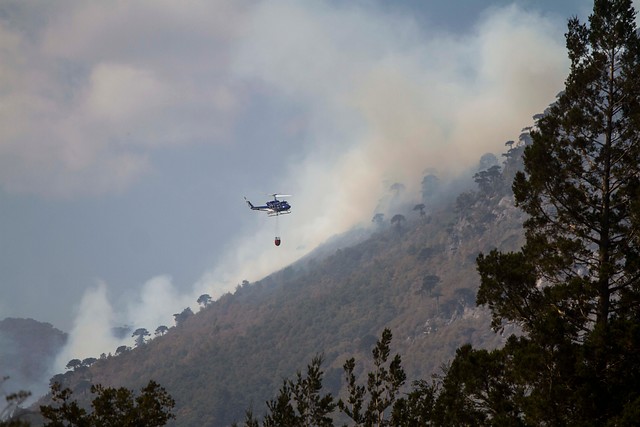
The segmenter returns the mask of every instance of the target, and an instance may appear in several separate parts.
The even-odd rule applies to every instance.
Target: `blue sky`
[[[587,17],[592,3],[586,0],[546,1],[367,1],[219,0],[107,2],[1,0],[0,5],[0,281],[0,317],[32,317],[81,336],[98,312],[102,328],[124,323],[153,330],[160,323],[171,324],[174,312],[194,303],[201,292],[219,296],[245,279],[252,281],[287,265],[333,235],[369,222],[391,182],[405,183],[408,201],[417,200],[419,184],[427,168],[449,177],[473,166],[484,152],[499,153],[504,141],[515,138],[560,90],[568,69],[563,38],[568,16]],[[245,208],[243,195],[262,203],[271,192],[292,193],[293,214],[280,220],[281,248],[273,247],[274,221]],[[94,331],[95,346],[68,349],[74,357],[99,354],[106,345]]]

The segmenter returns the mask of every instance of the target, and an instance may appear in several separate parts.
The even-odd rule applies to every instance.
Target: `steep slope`
[[[291,377],[304,368],[316,353],[325,353],[325,387],[337,396],[341,387],[344,360],[355,356],[361,373],[367,368],[371,349],[383,328],[390,327],[394,335],[393,350],[401,354],[409,381],[430,376],[449,360],[460,345],[470,343],[477,347],[494,347],[501,344],[501,337],[490,330],[487,312],[475,306],[475,294],[479,283],[474,262],[479,252],[486,252],[496,247],[505,250],[518,248],[521,241],[522,215],[514,208],[508,185],[518,156],[509,156],[502,171],[494,167],[475,175],[478,190],[463,193],[437,208],[425,201],[424,215],[408,206],[398,211],[404,219],[382,222],[370,237],[354,245],[329,251],[322,251],[253,284],[246,283],[172,329],[165,335],[116,357],[107,357],[86,368],[59,377],[66,385],[76,389],[79,396],[90,382],[138,389],[152,378],[163,385],[177,401],[177,426],[223,426],[242,419],[246,409],[253,407],[256,414],[263,414],[264,402],[275,394],[284,377]]]

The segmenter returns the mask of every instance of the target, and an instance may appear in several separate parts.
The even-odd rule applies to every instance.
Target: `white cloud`
[[[169,1],[115,2],[94,3],[62,1],[36,11],[26,5],[16,6],[11,21],[0,21],[0,106],[0,186],[11,192],[28,192],[57,197],[120,191],[152,167],[148,160],[153,151],[169,145],[187,145],[197,143],[228,144],[242,93],[230,80],[227,64],[232,42],[242,27],[239,21],[245,2],[222,1],[214,3],[195,0],[178,4]],[[45,23],[41,29],[29,19]]]
[[[92,116],[99,120],[103,119],[109,122],[135,122],[148,113],[149,109],[160,108],[169,104],[175,95],[171,93],[171,88],[161,82],[152,72],[127,65],[115,64],[99,64],[92,70],[87,97],[87,108]]]
[[[410,17],[383,13],[368,3],[297,2],[289,0],[263,1],[190,1],[86,2],[66,0],[38,11],[43,27],[0,24],[1,44],[0,102],[4,111],[0,118],[0,185],[9,191],[69,196],[122,190],[154,166],[148,161],[154,151],[170,145],[199,143],[230,144],[235,119],[250,99],[250,91],[258,82],[270,88],[270,93],[308,113],[307,146],[319,146],[310,157],[338,165],[354,155],[354,149],[386,178],[404,180],[429,165],[425,158],[440,166],[444,161],[466,165],[496,140],[511,138],[515,120],[527,125],[527,116],[539,111],[558,87],[558,70],[564,66],[561,31],[540,16],[514,7],[490,10],[475,30],[456,36],[421,27]]]

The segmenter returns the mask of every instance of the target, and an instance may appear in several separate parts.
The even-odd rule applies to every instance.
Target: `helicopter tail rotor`
[[[249,207],[253,210],[254,210],[254,206],[245,196],[244,198]]]

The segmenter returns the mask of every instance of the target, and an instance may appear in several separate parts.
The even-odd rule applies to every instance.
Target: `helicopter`
[[[262,211],[267,212],[268,216],[276,216],[276,236],[274,242],[276,246],[280,246],[281,240],[278,235],[278,225],[277,218],[279,215],[290,214],[291,212],[291,205],[287,201],[283,200],[278,200],[278,197],[291,197],[291,195],[287,195],[275,193],[271,195],[273,200],[268,201],[262,206],[254,206],[245,196],[244,198],[251,210]]]
[[[291,195],[287,195],[275,193],[270,195],[275,199],[271,201],[267,201],[265,205],[261,206],[254,206],[245,196],[245,200],[250,208],[253,210],[264,211],[268,213],[268,216],[276,216],[284,214],[289,214],[291,207],[287,201],[283,200],[278,200],[278,197],[291,197]]]

